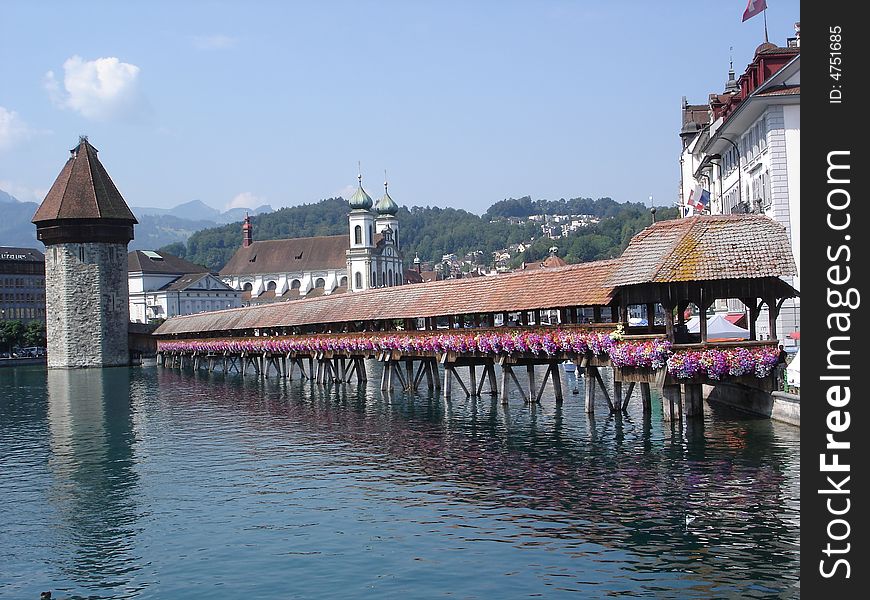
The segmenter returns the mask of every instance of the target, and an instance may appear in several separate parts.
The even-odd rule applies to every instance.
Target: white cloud
[[[346,200],[350,199],[352,195],[356,192],[357,186],[351,185],[347,185],[336,192],[333,196],[336,197],[340,197]]]
[[[20,185],[8,180],[0,180],[0,189],[15,197],[19,200],[24,202],[29,201],[40,203],[43,201],[48,192],[48,189],[40,188],[34,188]]]
[[[235,46],[238,40],[233,37],[220,34],[214,34],[212,35],[194,36],[192,39],[193,46],[199,50],[214,50],[231,48]]]
[[[251,192],[243,192],[236,195],[226,206],[225,210],[236,208],[249,208],[251,209],[256,208],[266,203],[265,199],[255,195]]]
[[[24,122],[16,112],[0,106],[0,150],[2,150],[10,148],[20,141],[27,139],[32,135],[32,131],[28,125]]]
[[[140,67],[132,64],[121,62],[117,57],[104,57],[89,62],[76,55],[64,61],[63,90],[53,71],[46,72],[44,85],[52,100],[60,107],[76,111],[88,119],[103,121],[132,117],[144,108],[144,99],[139,86]]]

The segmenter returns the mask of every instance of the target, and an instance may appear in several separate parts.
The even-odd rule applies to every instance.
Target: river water
[[[364,389],[355,385],[322,387],[305,382],[177,371],[153,367],[68,371],[25,367],[0,370],[0,598],[37,599],[41,591],[51,590],[54,598],[268,599],[313,598],[497,598],[552,597],[745,598],[799,598],[799,428],[705,406],[705,420],[681,428],[664,422],[655,395],[652,419],[644,422],[638,401],[632,401],[628,416],[614,417],[601,405],[591,418],[582,411],[582,382],[567,376],[563,408],[548,393],[534,409],[514,397],[506,408],[493,398],[444,400],[428,393],[383,395],[375,372]]]

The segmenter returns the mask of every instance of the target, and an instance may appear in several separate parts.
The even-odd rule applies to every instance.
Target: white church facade
[[[378,287],[388,287],[404,284],[404,271],[399,239],[398,207],[389,195],[386,182],[383,196],[376,204],[365,191],[358,175],[358,187],[349,201],[348,233],[344,235],[254,241],[250,217],[246,216],[243,226],[243,244],[219,273],[221,280],[230,287],[243,293],[242,302],[255,304],[338,293],[356,292]]]

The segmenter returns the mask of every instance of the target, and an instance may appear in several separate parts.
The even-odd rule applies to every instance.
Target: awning
[[[795,340],[800,340],[800,331],[795,331],[788,334],[787,335],[788,338]]]

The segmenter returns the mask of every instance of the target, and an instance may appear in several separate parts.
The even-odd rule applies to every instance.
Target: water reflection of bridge
[[[777,340],[755,341],[755,321],[766,304],[773,332],[782,301],[798,293],[779,277],[797,274],[785,230],[771,219],[755,215],[700,216],[656,223],[634,237],[620,258],[532,272],[395,287],[172,318],[158,328],[159,358],[164,366],[293,378],[295,373],[321,384],[367,381],[366,359],[383,363],[381,387],[385,392],[400,386],[409,391],[441,388],[447,398],[460,388],[465,396],[478,397],[485,391],[507,402],[511,388],[530,404],[539,401],[549,382],[558,403],[563,401],[560,364],[571,363],[585,378],[585,410],[592,413],[599,392],[612,412],[625,411],[637,385],[645,415],[651,414],[651,385],[661,389],[666,420],[702,415],[702,384],[734,383],[770,391],[769,365]],[[707,339],[706,316],[715,299],[738,298],[746,305],[751,326],[749,342],[724,344]],[[701,330],[697,341],[684,338],[684,313],[691,303],[700,313]],[[641,328],[629,326],[629,307],[641,307],[649,324]],[[599,369],[613,368],[612,386],[606,386]]]
[[[344,459],[336,457],[337,466],[349,466],[375,455],[380,470],[398,472],[408,489],[428,490],[427,481],[445,483],[422,494],[444,494],[458,502],[469,503],[520,527],[529,519],[521,543],[531,545],[559,538],[579,552],[595,552],[591,544],[606,548],[627,548],[639,571],[678,570],[684,579],[701,581],[710,573],[735,568],[734,595],[749,581],[782,586],[782,576],[795,570],[794,548],[799,534],[789,519],[798,514],[798,491],[787,474],[795,472],[796,454],[787,448],[798,443],[796,431],[769,421],[707,419],[707,427],[690,421],[684,430],[641,419],[635,406],[625,415],[583,415],[579,406],[559,405],[549,393],[541,404],[522,411],[493,399],[457,399],[449,402],[424,391],[415,402],[404,401],[400,394],[383,394],[355,386],[318,386],[312,381],[254,380],[197,372],[191,375],[165,369],[157,374],[161,389],[178,389],[177,402],[215,411],[218,423],[229,417],[257,428],[259,440],[282,440],[326,436],[332,444],[348,444]],[[407,508],[426,500],[409,491],[401,497]],[[769,526],[740,528],[749,515]],[[693,532],[686,533],[685,516],[698,516]],[[272,442],[264,441],[257,451],[261,457]],[[239,394],[240,387],[254,386],[255,393]]]

